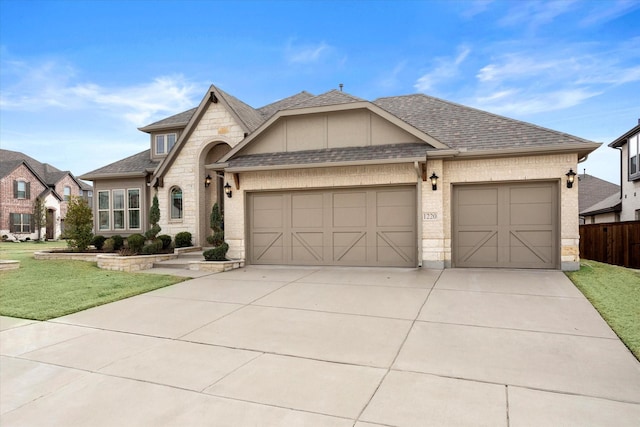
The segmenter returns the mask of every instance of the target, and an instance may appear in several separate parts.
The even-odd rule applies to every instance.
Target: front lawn
[[[567,272],[567,275],[593,305],[616,333],[638,359],[640,360],[640,271],[588,260],[582,260],[580,270],[575,272]]]
[[[0,242],[0,259],[20,260],[20,269],[0,272],[0,315],[38,320],[47,320],[143,293],[180,282],[187,279],[179,277],[152,274],[130,273],[98,269],[96,263],[81,261],[37,260],[33,259],[33,252],[67,247],[65,242],[47,242],[43,243],[29,242]]]

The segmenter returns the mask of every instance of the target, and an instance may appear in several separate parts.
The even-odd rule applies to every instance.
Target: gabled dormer
[[[159,161],[165,158],[175,145],[197,108],[193,108],[143,127],[138,129],[150,135],[150,159],[154,161]]]

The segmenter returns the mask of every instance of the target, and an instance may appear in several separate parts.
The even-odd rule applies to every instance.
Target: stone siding
[[[207,174],[204,168],[204,157],[207,151],[216,144],[222,142],[233,147],[244,138],[244,131],[222,104],[209,103],[207,110],[163,178],[164,183],[163,187],[158,189],[158,197],[161,213],[160,225],[162,229],[162,234],[174,235],[183,231],[188,231],[192,233],[194,245],[201,245],[206,242],[199,241],[199,232],[202,220],[208,222],[208,212],[204,216],[200,211],[199,205],[205,200],[204,179]],[[170,215],[170,191],[175,186],[181,187],[183,196],[183,218],[178,220],[171,220]]]

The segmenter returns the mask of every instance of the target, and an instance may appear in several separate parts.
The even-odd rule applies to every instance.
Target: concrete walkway
[[[531,271],[250,267],[221,274],[204,276],[142,295],[46,322],[32,322],[2,317],[0,341],[0,424],[4,426],[356,426],[360,427],[387,426],[640,426],[640,365],[588,302],[561,272]]]

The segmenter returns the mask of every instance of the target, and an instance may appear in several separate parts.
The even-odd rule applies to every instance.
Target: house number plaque
[[[438,216],[437,217],[437,212],[423,212],[423,220],[437,220]]]

